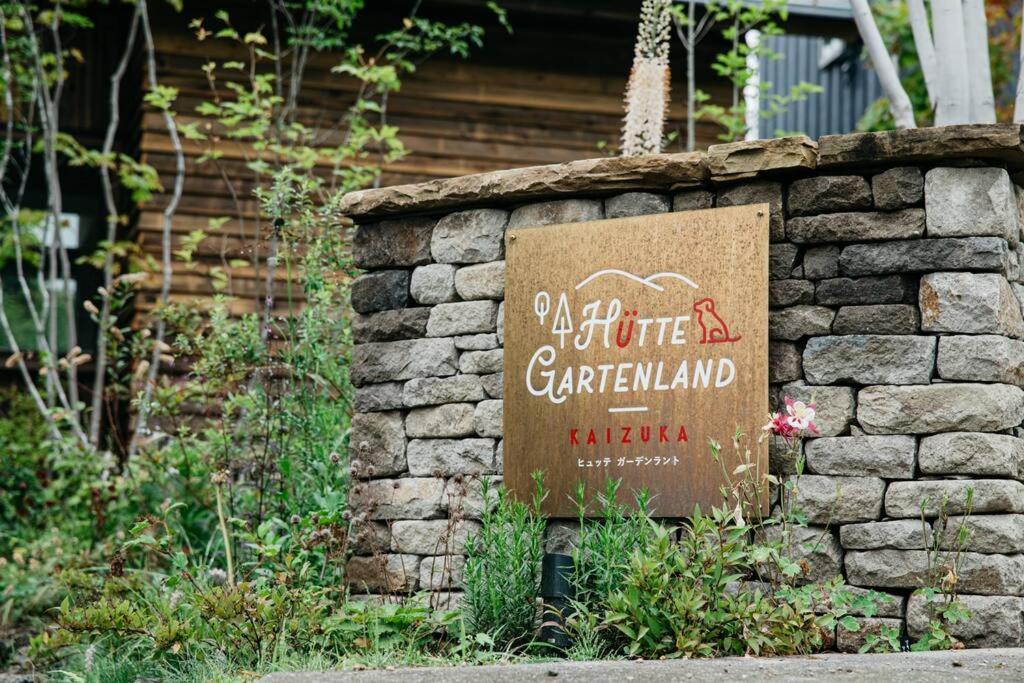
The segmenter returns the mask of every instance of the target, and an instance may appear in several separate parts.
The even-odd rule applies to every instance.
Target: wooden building
[[[485,44],[466,59],[438,55],[419,66],[388,101],[387,122],[398,127],[409,155],[386,167],[381,184],[401,184],[505,168],[553,163],[602,155],[617,145],[623,110],[623,93],[631,62],[639,2],[590,2],[577,0],[550,2],[505,2],[514,32],[509,35],[483,3],[460,0],[426,0],[419,10],[422,16],[455,22],[468,20],[486,27]],[[197,262],[193,266],[176,265],[171,300],[210,296],[215,292],[208,274],[226,259],[249,259],[257,226],[255,205],[240,159],[228,157],[219,164],[196,163],[204,148],[201,143],[187,143],[185,194],[174,218],[175,249],[190,231],[205,228],[210,218],[229,215],[234,218],[200,246]],[[222,61],[233,57],[219,41],[197,41],[189,25],[201,3],[187,2],[181,14],[165,10],[154,26],[160,82],[180,89],[176,106],[180,122],[188,123],[197,104],[211,95],[201,67],[209,59]],[[338,118],[354,98],[356,82],[329,72],[335,61],[330,55],[318,55],[304,79],[301,100],[311,124]],[[174,164],[171,143],[158,111],[143,113],[139,148],[142,160],[159,169],[165,189],[172,186]],[[260,307],[265,289],[259,268],[233,267],[227,291],[239,298],[230,305],[238,313]],[[146,254],[159,255],[163,209],[170,196],[165,193],[139,208],[136,237]],[[354,29],[356,38],[369,37],[400,25],[405,3],[369,3]],[[682,64],[677,64],[671,126],[678,130],[684,118]],[[728,91],[704,63],[700,71],[699,86],[724,98]],[[155,277],[145,285],[137,307],[143,315],[158,301],[159,281]],[[701,124],[698,130],[699,145],[714,143],[717,130],[713,124]]]
[[[471,21],[486,27],[485,43],[468,60],[436,55],[403,80],[402,90],[388,101],[388,123],[396,125],[410,154],[385,168],[381,184],[399,184],[506,168],[553,163],[602,155],[617,147],[623,111],[623,96],[632,56],[640,0],[508,0],[503,3],[514,32],[508,34],[481,0],[426,0],[419,9],[423,16],[451,21]],[[215,165],[195,163],[202,146],[189,144],[185,193],[174,221],[176,248],[183,235],[206,226],[210,217],[229,215],[238,217],[221,228],[221,236],[201,244],[198,263],[190,268],[176,266],[171,298],[188,300],[214,294],[208,273],[226,258],[245,258],[257,226],[255,207],[245,182],[236,182],[235,197]],[[154,24],[160,81],[180,89],[177,107],[184,122],[199,101],[210,94],[200,66],[210,58],[227,58],[215,41],[197,42],[188,23],[203,12],[203,3],[186,2],[183,13],[166,11]],[[328,72],[334,62],[329,55],[320,55],[305,79],[301,99],[312,117],[335,118],[354,97],[354,82]],[[143,160],[159,169],[168,188],[173,164],[169,139],[158,114],[144,113],[139,148]],[[410,2],[372,2],[353,27],[357,40],[397,27]],[[699,47],[696,63],[698,86],[720,102],[729,99],[732,90],[710,67],[714,55],[725,47],[715,31]],[[239,298],[232,306],[239,312],[258,308],[264,292],[259,268],[231,268],[229,291]],[[684,52],[673,46],[673,89],[669,129],[678,136],[673,148],[683,150],[685,113]],[[168,197],[162,195],[139,209],[136,238],[147,254],[159,253],[162,208]],[[795,15],[793,30],[849,37],[852,25],[839,14]],[[715,142],[720,130],[714,123],[700,122],[695,129],[699,149]],[[139,312],[149,311],[157,299],[158,283],[150,281],[139,300]],[[230,158],[222,164],[229,174],[240,165]]]
[[[388,103],[388,123],[397,126],[409,155],[385,168],[380,184],[401,184],[505,168],[553,163],[608,154],[617,147],[623,111],[623,94],[631,64],[640,0],[502,0],[513,30],[507,33],[483,0],[423,0],[420,15],[452,22],[470,21],[486,28],[485,44],[466,59],[437,55],[417,68]],[[211,218],[230,217],[217,233],[199,244],[192,264],[175,263],[170,295],[172,301],[208,299],[219,292],[234,296],[229,305],[235,313],[260,310],[265,294],[262,249],[267,225],[259,217],[242,156],[227,154],[218,164],[200,163],[203,143],[185,141],[186,171],[184,193],[173,219],[173,249],[180,249],[192,231],[206,229]],[[142,255],[160,261],[162,217],[173,183],[175,158],[161,114],[143,104],[145,74],[140,56],[131,67],[123,89],[120,148],[158,169],[165,191],[142,205],[125,204],[131,219],[124,236],[139,245]],[[151,3],[159,82],[179,89],[174,107],[179,125],[196,121],[195,107],[211,95],[202,67],[207,61],[233,59],[222,40],[197,40],[192,22],[198,16],[215,25],[212,3],[185,0],[182,12],[175,11],[166,3]],[[72,74],[65,103],[67,129],[88,145],[98,148],[109,113],[107,98],[108,79],[122,47],[131,9],[118,4],[94,8],[96,27],[74,37],[86,59]],[[336,60],[324,53],[313,58],[299,98],[302,117],[312,123],[336,121],[355,96],[355,82],[330,72]],[[67,168],[65,211],[80,216],[83,234],[76,257],[95,249],[105,217],[95,172]],[[850,20],[833,6],[838,0],[792,0],[788,31],[847,38],[854,35]],[[375,0],[361,13],[353,30],[353,40],[366,39],[397,27],[414,2]],[[699,45],[696,62],[697,85],[723,103],[732,95],[728,85],[711,71],[713,56],[725,47],[716,31]],[[682,150],[685,115],[684,52],[675,44],[672,55],[673,83],[669,130],[677,136],[670,149]],[[228,5],[233,17],[257,27],[266,23],[265,3],[249,0]],[[159,301],[160,275],[155,273],[143,286],[135,305],[136,317],[144,317]],[[77,298],[85,299],[99,282],[85,265],[75,270]],[[714,143],[721,129],[702,121],[695,127],[698,148]],[[214,288],[213,273],[222,276],[223,289]]]

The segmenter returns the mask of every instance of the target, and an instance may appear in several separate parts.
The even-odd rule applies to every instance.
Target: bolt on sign
[[[533,488],[531,472],[542,469],[549,492],[544,511],[554,516],[575,516],[571,493],[579,481],[593,494],[610,478],[623,480],[619,491],[625,502],[641,487],[649,490],[657,516],[688,517],[697,503],[705,507],[721,504],[722,468],[710,456],[709,439],[720,441],[726,468],[731,472],[741,461],[730,444],[737,429],[743,429],[764,473],[767,459],[756,441],[767,415],[768,205],[755,205],[510,230],[506,237],[504,454],[505,482],[513,493],[526,499]]]

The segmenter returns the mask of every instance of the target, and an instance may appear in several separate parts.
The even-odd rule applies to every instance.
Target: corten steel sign
[[[508,234],[505,321],[504,469],[507,486],[523,498],[532,490],[531,472],[544,469],[549,492],[544,511],[555,516],[576,515],[570,496],[577,482],[583,481],[592,494],[610,478],[622,479],[621,495],[627,501],[635,490],[646,487],[654,497],[653,506],[658,516],[688,516],[698,502],[703,507],[720,503],[721,469],[710,457],[709,438],[721,442],[729,471],[738,463],[729,444],[737,428],[745,430],[765,472],[764,448],[756,448],[757,432],[767,417],[768,205],[757,205],[511,230]]]

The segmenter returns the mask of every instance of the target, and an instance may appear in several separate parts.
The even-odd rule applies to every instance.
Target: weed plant
[[[537,626],[539,610],[536,601],[540,586],[540,572],[545,524],[540,508],[545,495],[542,476],[534,474],[535,489],[529,504],[516,500],[503,489],[498,492],[496,505],[483,507],[481,531],[467,540],[464,574],[465,591],[462,606],[467,628],[471,634],[485,636],[485,643],[499,650],[521,646],[532,640]],[[490,485],[485,479],[483,483],[483,500],[489,500]]]

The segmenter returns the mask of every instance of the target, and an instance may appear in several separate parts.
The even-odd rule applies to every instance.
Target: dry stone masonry
[[[347,578],[357,592],[434,590],[445,599],[457,599],[465,543],[484,505],[480,482],[500,483],[502,472],[502,364],[505,231],[511,228],[767,202],[770,207],[770,400],[776,405],[784,395],[818,402],[820,436],[803,444],[807,472],[797,481],[796,500],[810,524],[795,547],[810,566],[808,581],[841,575],[853,586],[890,593],[894,600],[866,623],[868,629],[905,624],[913,638],[925,631],[932,607],[912,593],[928,576],[931,543],[951,551],[963,516],[969,533],[961,558],[960,589],[974,618],[953,632],[970,647],[1024,646],[1024,286],[1020,264],[1023,150],[1020,126],[993,125],[739,143],[712,147],[707,153],[599,160],[496,173],[351,194],[345,210],[357,220],[353,258],[366,272],[353,283],[353,382],[357,386],[350,442],[356,480],[350,496],[359,534]],[[563,549],[572,541],[574,523],[551,523],[548,549]],[[794,477],[794,464],[773,447],[769,461],[777,473]],[[855,650],[861,640],[846,633],[837,645]]]

